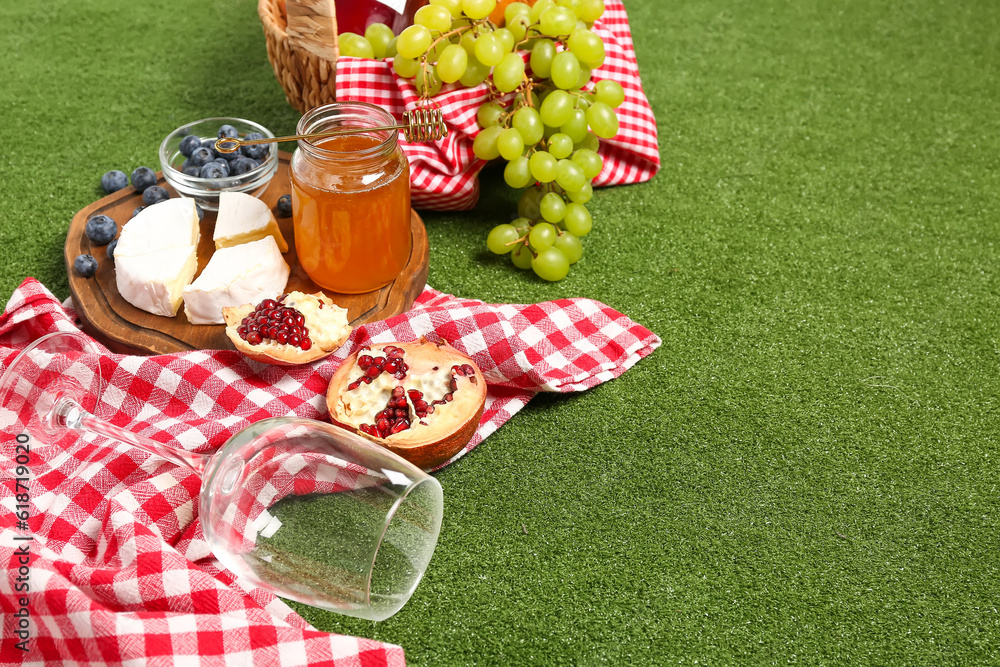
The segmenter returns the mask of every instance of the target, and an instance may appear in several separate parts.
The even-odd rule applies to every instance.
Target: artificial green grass
[[[664,337],[664,347],[617,380],[577,396],[541,396],[471,454],[438,474],[448,507],[439,546],[424,580],[403,612],[376,625],[297,607],[318,628],[400,643],[413,665],[472,664],[991,664],[1000,659],[997,460],[1000,281],[996,275],[1000,212],[1000,85],[1000,6],[996,2],[707,0],[685,3],[626,0],[645,85],[659,123],[663,170],[652,183],[599,191],[591,205],[596,221],[582,260],[563,283],[544,284],[485,253],[485,235],[512,196],[491,176],[477,212],[425,214],[431,246],[430,285],[447,292],[491,301],[530,302],[567,296],[590,296],[621,310]],[[4,169],[0,193],[0,293],[5,297],[29,274],[63,297],[68,295],[61,250],[71,215],[96,198],[98,177],[108,169],[152,165],[160,139],[181,122],[213,115],[243,115],[281,132],[293,129],[297,115],[286,103],[267,62],[253,1],[142,3],[54,1],[0,6],[0,52],[5,53],[0,108]]]

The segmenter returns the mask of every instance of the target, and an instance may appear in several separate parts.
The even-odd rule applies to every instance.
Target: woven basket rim
[[[287,39],[288,35],[277,19],[277,0],[259,0],[257,10],[265,30],[280,39]]]

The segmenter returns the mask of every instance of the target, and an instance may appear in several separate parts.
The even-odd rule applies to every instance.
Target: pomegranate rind
[[[249,358],[259,362],[282,366],[294,366],[313,362],[328,356],[338,349],[349,338],[352,328],[348,325],[342,328],[340,332],[326,332],[330,340],[322,345],[317,343],[315,336],[309,335],[314,344],[308,351],[288,344],[268,343],[252,345],[240,337],[237,330],[245,317],[255,310],[256,304],[244,304],[237,307],[224,307],[223,311],[226,327],[226,334],[237,350]],[[308,296],[313,297],[327,306],[338,307],[331,299],[320,291]],[[307,317],[306,326],[312,333],[316,324]]]
[[[433,468],[448,460],[465,447],[473,437],[484,411],[487,388],[485,377],[472,359],[444,342],[432,342],[422,338],[414,343],[394,342],[374,345],[357,351],[345,360],[332,377],[327,394],[327,405],[332,423],[355,433],[393,452],[423,469]],[[350,393],[346,388],[350,382],[352,370],[356,368],[359,356],[381,352],[387,345],[402,348],[411,373],[419,370],[419,364],[433,364],[445,369],[454,366],[470,365],[476,372],[471,376],[455,376],[457,388],[447,410],[439,410],[424,419],[428,426],[408,430],[382,438],[371,435],[361,430],[347,414],[341,399]]]

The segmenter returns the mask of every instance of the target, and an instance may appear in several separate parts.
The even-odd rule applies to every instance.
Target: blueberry
[[[236,128],[228,124],[223,124],[219,129],[216,136],[220,139],[225,138],[238,138],[238,132]]]
[[[225,177],[225,173],[222,166],[218,163],[213,161],[207,163],[201,168],[200,177],[206,179],[220,179]]]
[[[201,145],[201,141],[199,137],[195,135],[188,135],[181,140],[179,148],[180,152],[186,157],[190,157],[193,151]]]
[[[230,173],[235,176],[244,174],[256,168],[258,164],[253,160],[245,156],[241,156],[230,163]]]
[[[215,146],[216,140],[212,139],[207,139],[202,142],[202,147],[207,148],[212,152],[213,159],[219,157],[223,155]]]
[[[200,177],[201,168],[199,167],[188,165],[182,169],[183,173],[189,176],[196,177]]]
[[[240,148],[241,152],[248,157],[257,160],[263,160],[270,154],[270,146],[266,144],[257,144],[255,145],[245,145]],[[264,137],[261,133],[251,132],[246,135],[245,140],[263,139]]]
[[[87,222],[85,226],[85,233],[94,245],[104,245],[109,243],[117,235],[117,224],[109,217],[103,214],[91,217]]]
[[[286,218],[292,216],[292,203],[290,194],[285,194],[280,197],[277,202],[276,209],[278,217]]]
[[[229,162],[224,159],[220,157],[211,162],[217,164],[222,168],[223,174],[226,178],[229,176],[231,171]]]
[[[131,181],[134,188],[140,192],[151,186],[156,185],[157,180],[155,172],[150,167],[140,166],[133,171],[131,175]]]
[[[142,198],[144,205],[149,206],[169,199],[170,195],[165,189],[159,186],[152,186],[143,191]]]
[[[81,254],[76,257],[73,265],[76,272],[81,276],[87,278],[91,277],[96,273],[97,267],[97,261],[92,255],[86,254]]]
[[[201,146],[193,151],[188,161],[189,166],[202,167],[206,164],[214,159],[214,155],[211,149],[204,146]]]
[[[200,205],[196,203],[196,212],[200,221],[203,220],[204,216],[204,211]]]
[[[139,214],[140,212],[146,208],[147,207],[143,205],[135,208],[132,213],[131,217],[133,218]]]
[[[118,239],[114,239],[107,247],[106,254],[109,259],[113,259],[114,251],[118,243]]]
[[[109,194],[125,188],[128,183],[128,178],[124,172],[119,170],[112,170],[105,173],[101,178],[101,186],[104,191]]]

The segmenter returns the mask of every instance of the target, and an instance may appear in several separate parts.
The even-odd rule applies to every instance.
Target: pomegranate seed
[[[297,312],[295,315],[296,324],[299,326],[304,326],[305,322],[305,318],[303,314],[301,312]]]
[[[285,344],[288,342],[289,338],[288,334],[284,331],[279,330],[276,334],[275,339],[279,344]]]
[[[403,396],[405,391],[403,387],[401,386],[397,386],[395,387],[394,387],[392,392],[392,396],[397,398]]]
[[[288,336],[288,344],[297,347],[301,344],[301,338],[294,334]]]
[[[240,326],[237,330],[237,332],[240,337],[245,339],[245,337],[248,332],[247,327],[245,326]]]
[[[398,368],[398,364],[394,359],[385,364],[383,369],[388,373],[393,374],[397,372]]]
[[[289,327],[294,327],[296,323],[295,318],[291,315],[286,315],[282,320],[283,323]]]
[[[300,347],[303,351],[307,351],[312,347],[311,339],[307,337],[303,337]]]
[[[423,394],[419,390],[411,389],[407,393],[411,400],[416,401],[422,398]]]
[[[359,380],[349,384],[347,388],[349,392],[355,389],[357,389],[360,385],[360,380]]]
[[[426,412],[428,405],[427,401],[420,399],[414,401],[414,408],[419,412]]]
[[[467,376],[474,376],[475,372],[474,368],[470,364],[465,364],[461,366],[462,373]]]
[[[394,378],[401,380],[405,379],[406,375],[404,371],[399,371],[394,374]]]
[[[408,415],[407,414],[406,410],[400,409],[396,409],[395,412],[395,416],[397,419],[406,417]]]
[[[377,377],[381,372],[381,371],[378,367],[373,365],[368,368],[365,372],[368,377],[373,378]]]
[[[287,293],[283,293],[276,298],[279,303],[284,301],[288,295]]]
[[[371,366],[373,362],[372,356],[367,355],[363,355],[359,357],[358,362],[359,367],[364,370]]]
[[[273,299],[266,299],[260,304],[263,309],[273,309],[277,307],[278,303]]]
[[[373,359],[373,364],[380,369],[384,368],[386,362],[386,358],[382,357],[378,357]]]
[[[252,331],[247,334],[245,338],[248,343],[252,345],[260,344],[261,340],[261,336],[259,332],[255,331]]]
[[[399,433],[409,428],[409,423],[405,420],[399,420],[391,429],[390,434],[394,434]]]
[[[389,421],[384,418],[380,418],[377,423],[377,427],[380,433],[388,432],[390,425]]]
[[[446,402],[451,402],[453,399],[453,394],[450,393],[446,394],[443,397]]]

